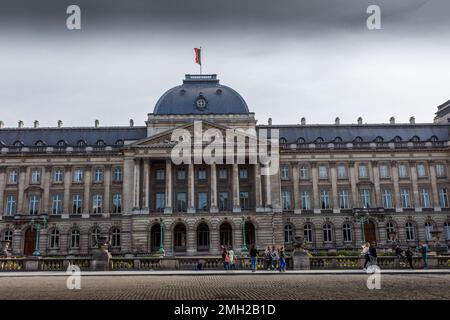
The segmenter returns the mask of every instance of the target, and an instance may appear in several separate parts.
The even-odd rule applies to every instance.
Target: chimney
[[[99,126],[99,120],[95,120],[94,124],[95,128],[98,128]]]
[[[357,121],[358,125],[362,125],[363,124],[363,120],[362,117],[358,117]]]
[[[337,117],[335,119],[335,125],[340,125],[340,119],[341,118]]]
[[[271,127],[272,123],[272,118],[269,118],[268,121],[268,125],[270,125]]]
[[[134,127],[134,120],[132,119],[130,119],[129,123],[130,127]]]
[[[409,120],[409,123],[412,125],[416,124],[415,123],[415,117],[413,116],[411,116]]]
[[[18,123],[18,128],[23,128],[24,127],[24,123],[21,119]]]
[[[2,121],[0,121],[0,129],[4,127],[4,122]]]
[[[301,125],[306,125],[306,119],[307,118],[303,117],[301,119]]]
[[[34,128],[38,128],[39,126],[39,122],[40,121],[36,120],[34,122]]]
[[[60,128],[64,125],[63,124],[62,120],[58,120],[57,125],[58,128]]]
[[[393,125],[395,124],[395,117],[391,117],[389,120],[390,124]]]

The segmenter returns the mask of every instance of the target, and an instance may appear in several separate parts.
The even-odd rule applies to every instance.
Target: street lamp
[[[248,251],[248,249],[246,245],[246,240],[245,223],[245,218],[246,217],[242,216],[242,227],[243,243],[242,250],[240,251],[244,252]]]
[[[35,249],[33,253],[33,256],[40,256],[39,246],[41,229],[46,229],[47,227],[47,215],[45,214],[40,214],[42,215],[38,215],[36,219],[33,217],[31,221],[31,226],[32,228],[36,228],[36,232]]]
[[[360,223],[361,227],[362,240],[362,244],[366,243],[365,239],[365,235],[364,224],[368,222],[369,220],[369,213],[367,209],[365,208],[363,209],[359,209],[355,210],[354,215],[354,219],[356,223]]]
[[[164,223],[164,222],[162,218],[160,218],[160,245],[159,252],[160,254],[164,254],[165,252],[163,242]]]

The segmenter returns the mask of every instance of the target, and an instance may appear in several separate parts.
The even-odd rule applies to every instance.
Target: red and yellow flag
[[[201,48],[194,48],[195,54],[195,62],[200,65],[201,65]]]

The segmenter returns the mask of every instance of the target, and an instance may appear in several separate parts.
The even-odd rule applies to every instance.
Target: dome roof
[[[175,114],[179,115],[188,114],[245,114],[249,112],[246,102],[236,91],[229,87],[220,84],[215,73],[210,75],[187,75],[182,85],[174,87],[163,94],[156,104],[153,113],[159,115],[164,115]]]

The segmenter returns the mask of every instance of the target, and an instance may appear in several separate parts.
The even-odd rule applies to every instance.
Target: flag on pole
[[[201,66],[201,48],[194,48],[195,54],[195,62]]]

